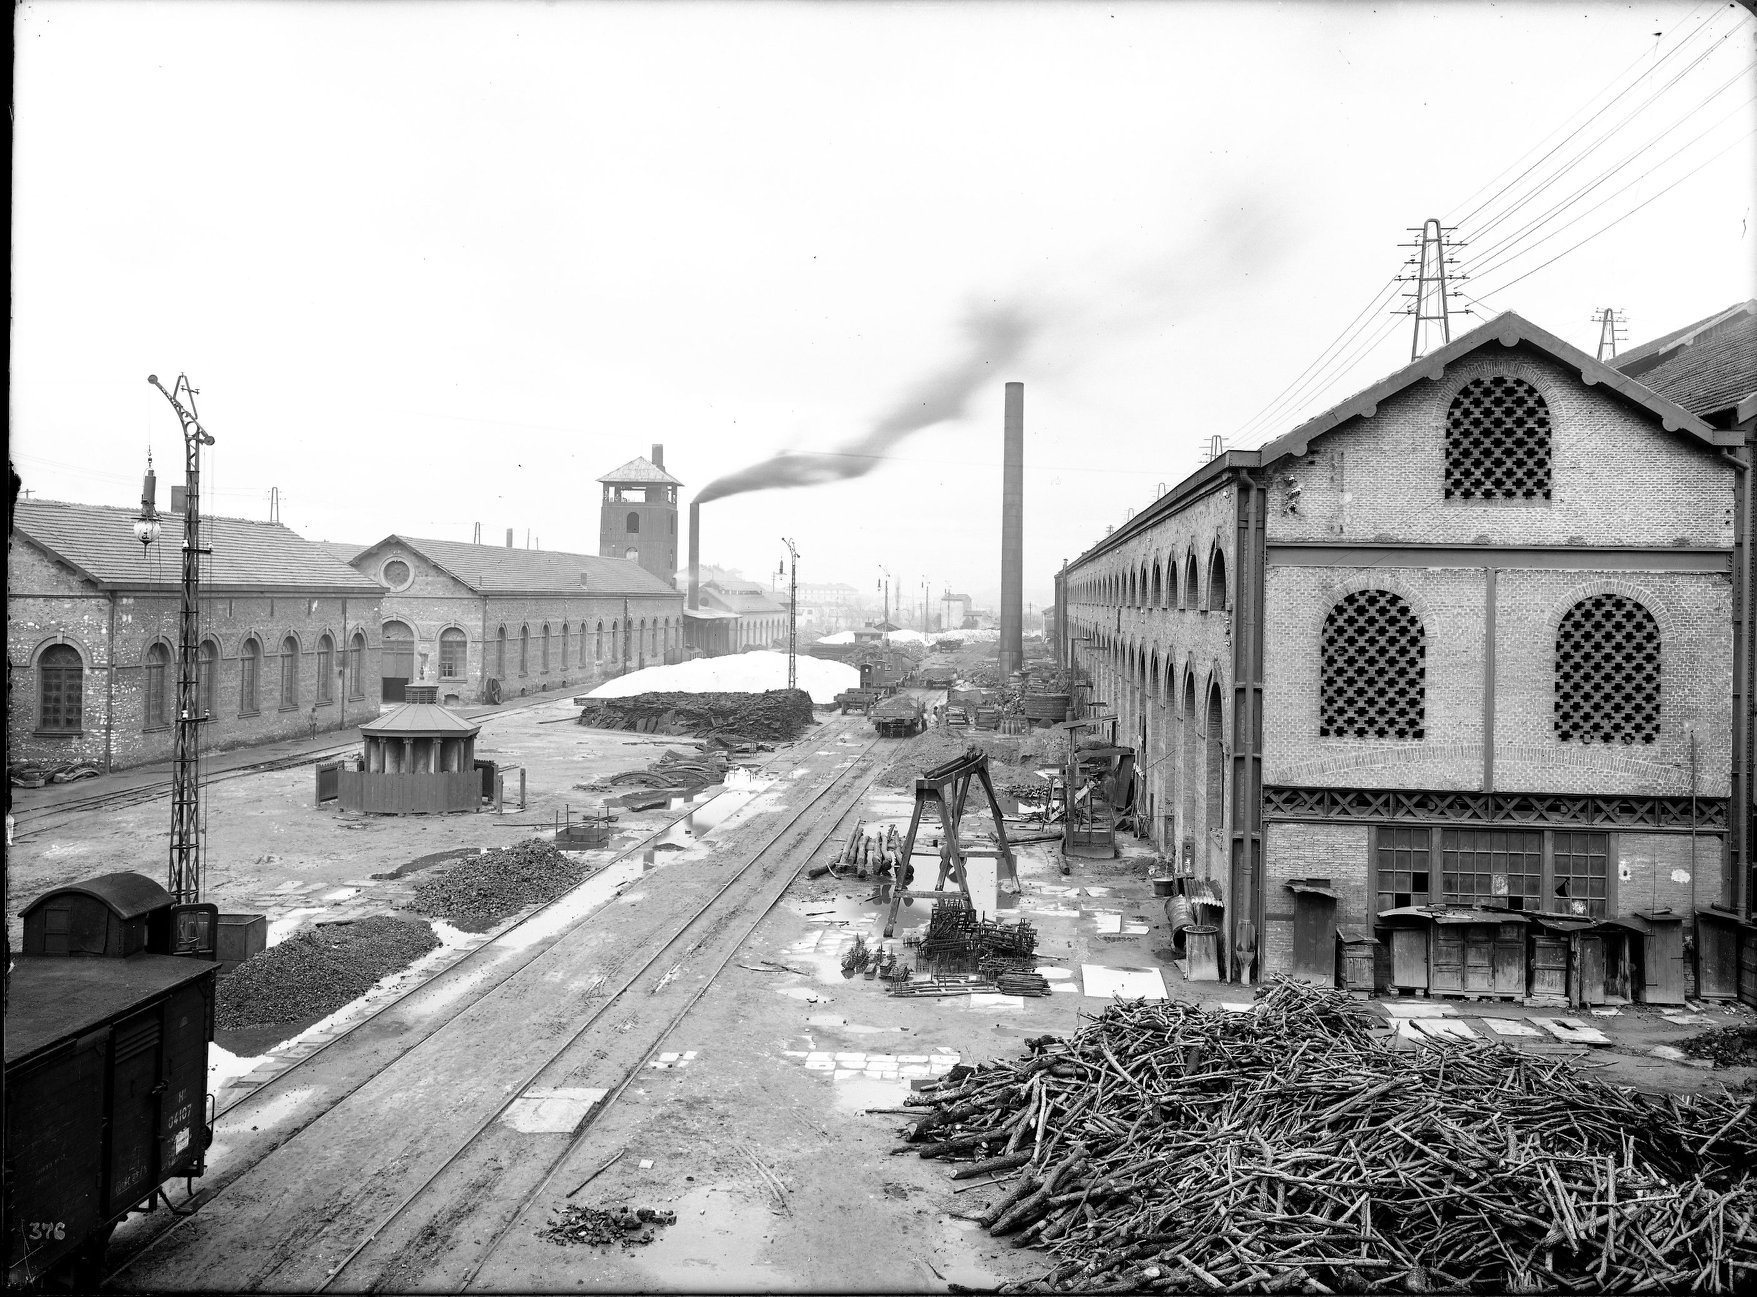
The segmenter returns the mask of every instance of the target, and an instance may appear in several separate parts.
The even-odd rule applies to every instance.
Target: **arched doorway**
[[[382,629],[381,670],[381,699],[385,702],[403,702],[405,685],[414,677],[415,638],[411,626],[399,620],[384,622]]]

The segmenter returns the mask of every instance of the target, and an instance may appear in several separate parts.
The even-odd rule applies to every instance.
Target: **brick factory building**
[[[683,594],[639,563],[625,559],[391,535],[354,555],[349,562],[382,591],[383,700],[401,701],[403,686],[412,679],[438,684],[441,702],[452,705],[495,701],[559,688],[588,686],[629,670],[681,660]]]
[[[1665,998],[1681,977],[1699,911],[1732,916],[1742,900],[1728,853],[1729,807],[1748,771],[1733,755],[1736,511],[1744,496],[1732,451],[1745,440],[1512,314],[1503,314],[1257,450],[1224,452],[1072,562],[1057,577],[1060,653],[1090,676],[1092,701],[1114,709],[1117,742],[1137,749],[1137,804],[1156,845],[1225,901],[1221,975],[1240,972],[1231,956],[1255,950],[1258,975],[1290,972],[1329,981],[1341,926],[1378,934],[1382,980],[1419,991],[1554,992],[1544,942],[1569,942],[1565,977],[1585,998]],[[1724,966],[1703,970],[1704,992],[1726,993]]]
[[[107,771],[168,759],[172,756],[179,628],[181,515],[167,512],[162,538],[145,548],[134,537],[135,510],[24,499],[15,505],[8,561],[8,759],[55,765],[84,761]],[[378,712],[379,589],[332,555],[278,524],[219,517],[202,520],[212,556],[202,567],[201,695],[208,721],[200,733],[207,751],[244,746],[349,727]]]
[[[600,556],[633,561],[668,584],[674,584],[678,565],[678,490],[682,483],[663,469],[663,445],[655,443],[651,448],[651,459],[638,457],[598,479],[602,486]]]
[[[784,639],[788,632],[788,610],[782,602],[755,583],[730,577],[703,582],[700,588],[703,609],[733,616],[737,620],[726,623],[724,652],[738,652],[748,648],[767,648]]]

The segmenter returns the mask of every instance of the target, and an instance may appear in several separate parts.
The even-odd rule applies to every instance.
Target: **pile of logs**
[[[716,692],[712,693],[655,692],[615,698],[590,698],[583,703],[579,723],[588,727],[696,737],[731,743],[750,740],[789,741],[814,722],[810,696],[804,690],[784,689],[757,693]]]
[[[930,1108],[897,1151],[971,1162],[956,1175],[1014,1174],[979,1220],[991,1233],[1049,1249],[1059,1262],[1048,1275],[1011,1291],[1467,1291],[1750,1291],[1757,1271],[1757,1100],[1726,1095],[1650,1096],[1602,1083],[1562,1061],[1487,1043],[1405,1053],[1389,1048],[1381,1024],[1343,993],[1279,980],[1248,1013],[1206,1011],[1175,1003],[1118,1002],[1068,1040],[1034,1039],[1030,1057],[955,1069],[933,1089],[906,1101]]]
[[[868,832],[864,821],[858,823],[836,858],[831,863],[830,873],[852,874],[862,879],[892,876],[893,869],[901,858],[903,840],[894,825]]]

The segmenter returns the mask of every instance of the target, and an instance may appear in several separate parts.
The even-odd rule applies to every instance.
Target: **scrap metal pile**
[[[617,1243],[625,1247],[649,1244],[655,1240],[654,1228],[676,1224],[676,1210],[645,1207],[585,1207],[568,1205],[539,1232],[539,1237],[560,1245],[606,1246]]]
[[[1036,930],[1026,920],[1010,923],[981,919],[973,908],[960,902],[944,903],[936,901],[924,932],[906,939],[906,944],[918,946],[922,963],[931,965],[937,974],[966,973],[1031,972],[1035,967]]]
[[[717,692],[701,693],[659,692],[612,698],[592,698],[584,701],[578,723],[588,727],[698,737],[736,746],[738,741],[790,741],[813,723],[811,695],[799,689],[782,689],[757,693]]]
[[[1060,1262],[1046,1277],[1001,1291],[1552,1291],[1752,1290],[1757,1262],[1757,1101],[1718,1095],[1648,1097],[1576,1072],[1569,1062],[1485,1044],[1397,1052],[1384,1043],[1378,1021],[1342,992],[1278,980],[1249,1012],[1212,1012],[1174,1003],[1116,1003],[1068,1040],[1039,1037],[1029,1058],[955,1069],[934,1089],[907,1101],[930,1107],[898,1152],[972,1161],[956,1175],[1017,1172],[979,1219],[990,1233],[1048,1249]]]
[[[580,788],[637,787],[691,790],[722,782],[729,767],[727,759],[718,752],[710,751],[697,754],[687,754],[668,748],[652,765],[641,769],[621,772],[604,777]]]

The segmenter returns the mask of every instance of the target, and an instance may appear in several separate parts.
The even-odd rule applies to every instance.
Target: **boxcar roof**
[[[25,916],[61,895],[72,893],[87,895],[102,901],[121,919],[127,920],[172,904],[174,899],[168,891],[153,880],[135,871],[122,871],[83,880],[56,888],[40,897],[23,910]]]
[[[14,958],[5,1026],[4,1062],[8,1069],[68,1037],[82,1034],[130,1011],[137,1003],[214,973],[216,964],[191,958],[139,953],[125,958],[18,955]]]

